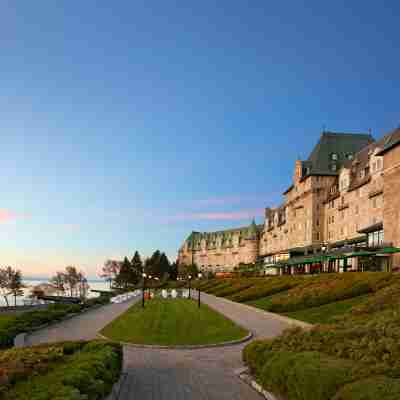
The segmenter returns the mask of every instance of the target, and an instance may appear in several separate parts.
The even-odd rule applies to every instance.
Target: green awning
[[[376,252],[377,255],[384,254],[391,254],[398,253],[400,252],[400,248],[392,247],[386,247],[382,249],[377,251]]]
[[[375,255],[375,252],[361,251],[357,252],[356,252],[348,254],[345,255],[345,258],[349,258],[363,256],[368,256]]]

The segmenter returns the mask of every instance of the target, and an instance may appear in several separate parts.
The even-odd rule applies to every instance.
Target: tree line
[[[195,275],[197,272],[197,266],[180,266],[175,262],[171,263],[165,253],[157,249],[151,256],[142,260],[140,253],[136,250],[131,260],[127,256],[121,261],[111,260],[107,260],[102,268],[100,276],[109,282],[110,287],[116,287],[125,289],[138,284],[142,281],[143,273],[149,275],[162,281],[171,280],[176,280],[178,275],[183,276],[189,274]]]

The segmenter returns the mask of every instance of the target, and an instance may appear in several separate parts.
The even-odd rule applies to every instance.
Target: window
[[[383,230],[379,230],[379,231],[372,232],[368,234],[368,246],[371,247],[378,247],[382,245],[383,243],[384,238],[384,234]]]
[[[336,164],[332,164],[331,166],[331,170],[334,171],[338,170],[337,169],[337,165]]]
[[[355,207],[355,214],[358,214],[359,212],[359,207],[357,204]]]
[[[332,153],[331,156],[331,160],[335,161],[338,160],[338,155],[336,153]]]
[[[348,153],[346,157],[347,157],[348,160],[352,160],[353,158],[353,154],[352,153]]]
[[[316,232],[316,240],[320,240],[320,236],[319,232]]]
[[[364,169],[360,171],[359,174],[360,179],[363,179],[365,176],[365,170]]]
[[[316,226],[319,226],[319,219],[317,219],[316,222]]]
[[[374,197],[372,203],[372,207],[375,208],[377,207],[377,201],[376,197]]]
[[[343,226],[340,230],[340,233],[343,237],[344,233],[344,230]]]

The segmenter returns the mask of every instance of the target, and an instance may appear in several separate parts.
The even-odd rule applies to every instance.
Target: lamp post
[[[198,289],[198,308],[200,308],[200,290],[198,287],[197,291]],[[202,272],[198,273],[198,278],[201,279],[202,277],[202,273],[200,273]]]
[[[189,285],[189,299],[191,299],[191,282],[192,276],[190,275],[188,275]]]
[[[146,277],[147,277],[146,273],[142,273],[143,280],[142,293],[142,308],[144,308],[145,304],[145,285]]]

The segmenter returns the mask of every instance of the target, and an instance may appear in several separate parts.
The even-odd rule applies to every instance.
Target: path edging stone
[[[240,368],[242,369],[238,370],[237,375],[240,379],[250,386],[266,399],[269,400],[286,400],[281,397],[282,396],[277,396],[277,395],[264,389],[259,383],[257,383],[253,376],[251,376],[248,369],[246,368]]]
[[[200,345],[173,345],[169,346],[163,345],[151,345],[128,343],[130,342],[117,341],[122,345],[134,348],[152,349],[169,350],[191,350],[212,348],[233,346],[239,344],[246,342],[252,339],[254,335],[250,330],[249,334],[242,338],[237,340],[224,342],[220,343]],[[114,340],[109,338],[99,333],[97,335],[100,339],[111,341],[116,341]]]

